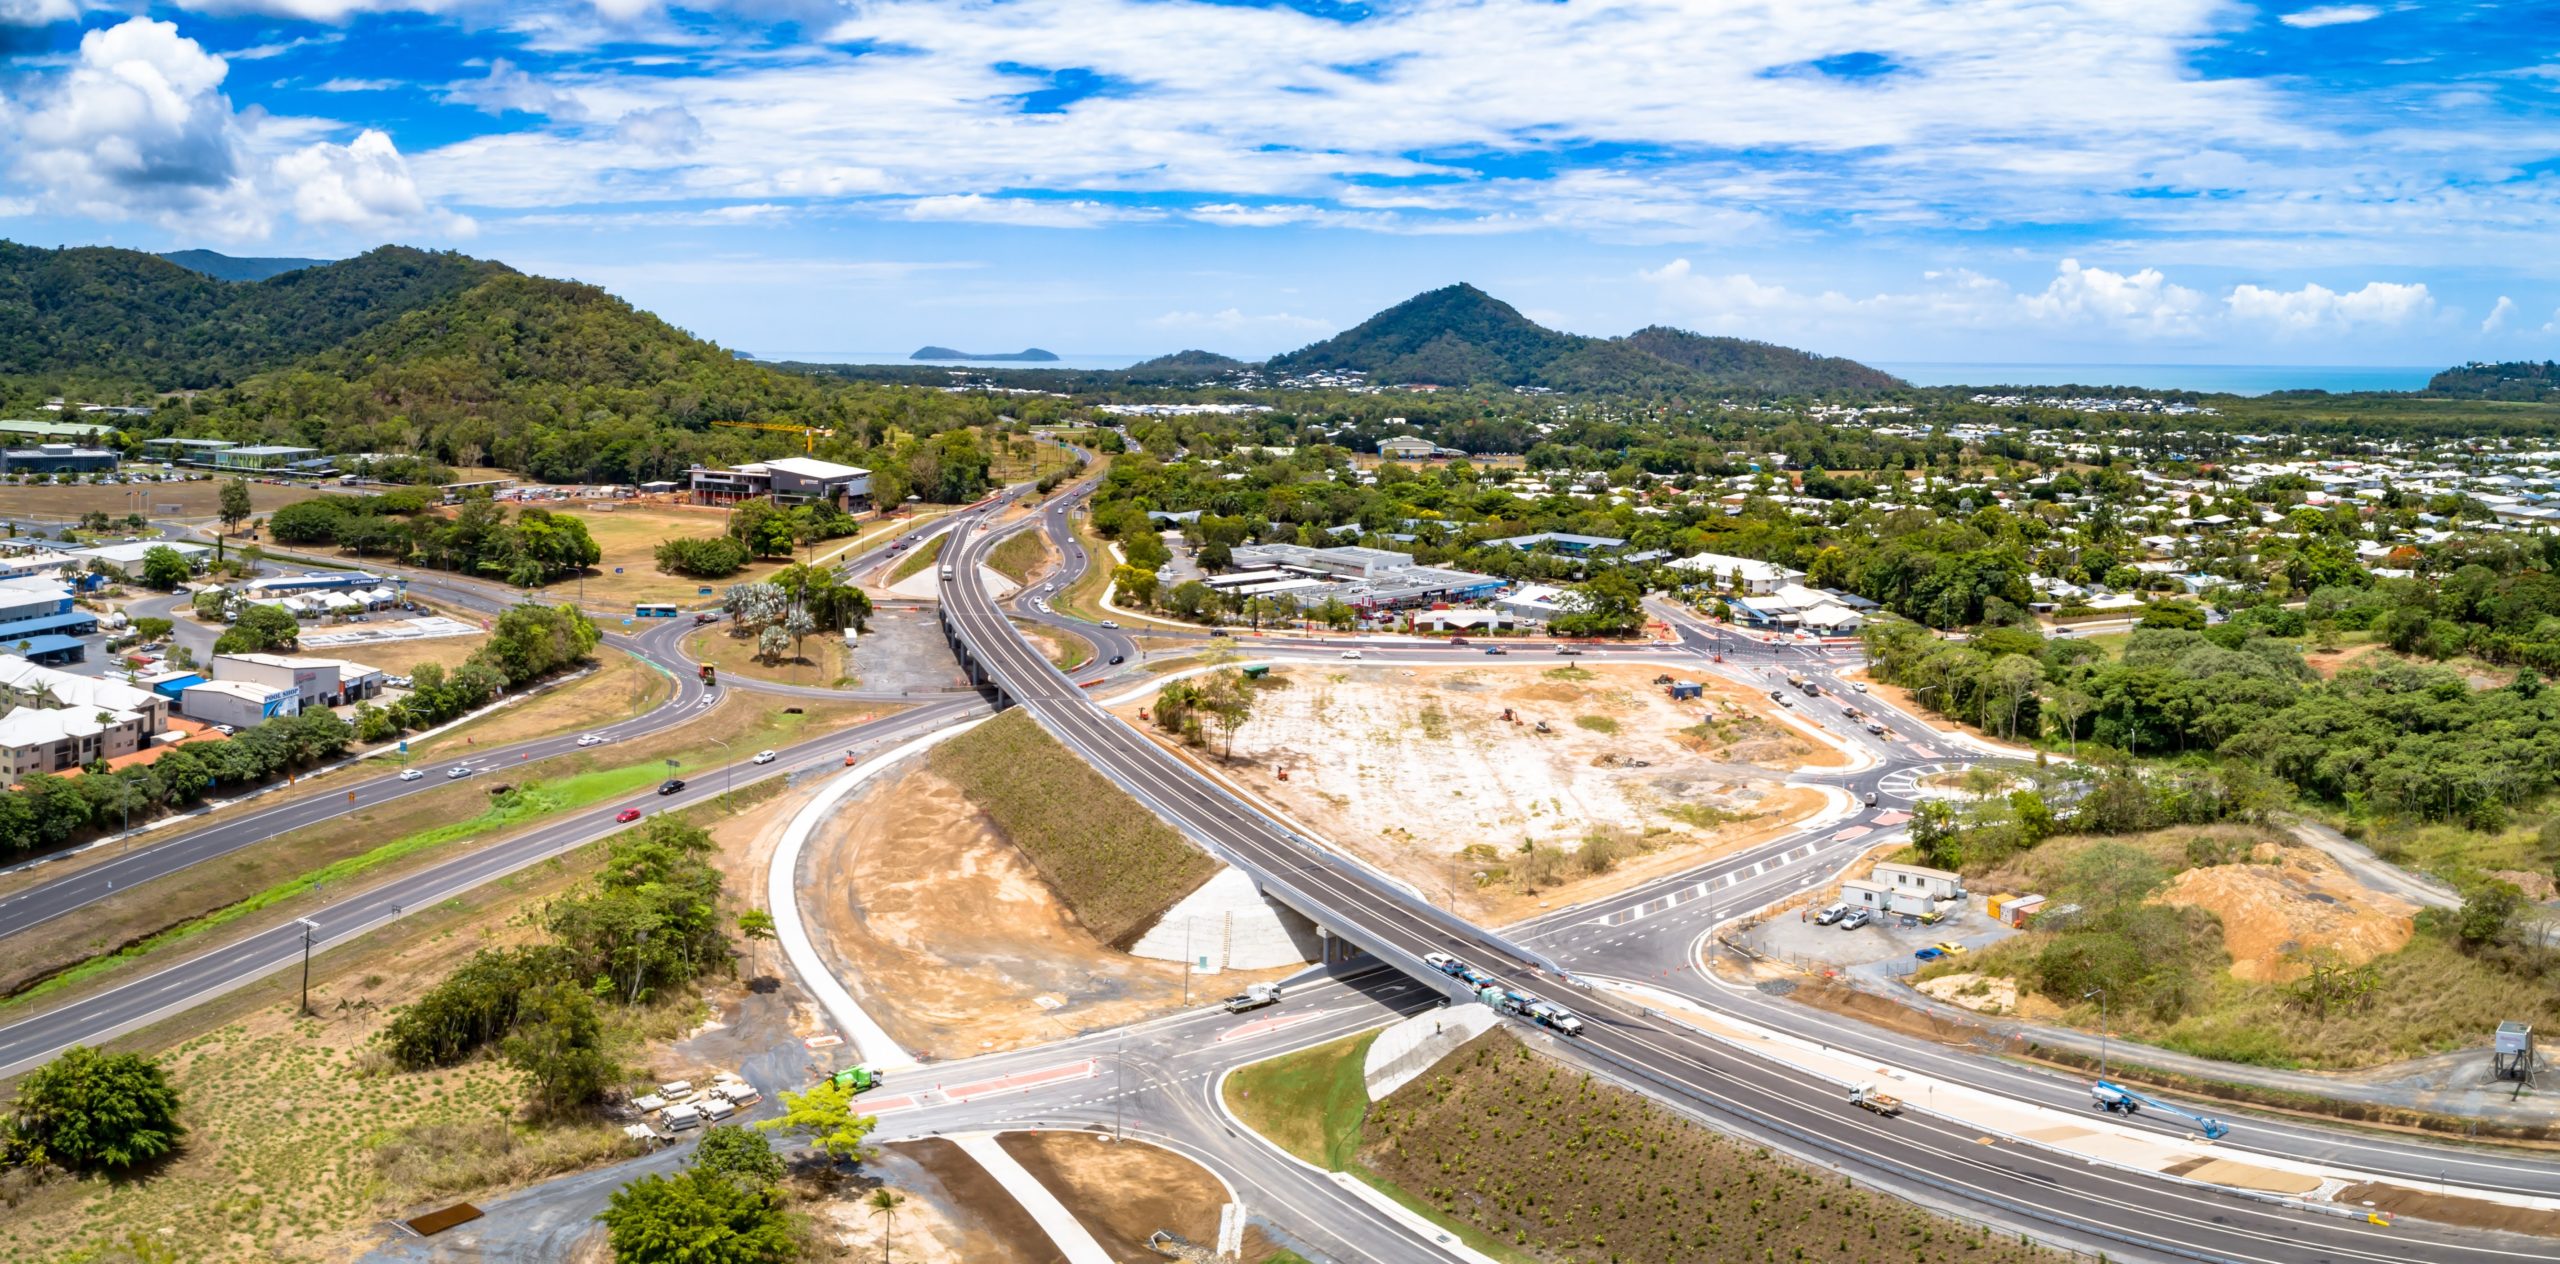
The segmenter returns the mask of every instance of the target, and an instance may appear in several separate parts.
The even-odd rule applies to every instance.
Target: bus
[[[635,605],[635,617],[642,619],[663,618],[668,619],[677,618],[679,611],[675,603],[641,603]]]

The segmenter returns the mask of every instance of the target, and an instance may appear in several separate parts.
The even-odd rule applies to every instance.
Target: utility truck
[[[1880,1092],[1873,1082],[1863,1082],[1850,1086],[1850,1101],[1861,1108],[1881,1116],[1892,1117],[1900,1115],[1904,1109],[1904,1104],[1897,1097]]]
[[[1283,998],[1280,984],[1256,983],[1248,986],[1244,992],[1225,998],[1222,1004],[1228,1013],[1240,1013],[1276,1004]]]
[[[2215,1119],[2195,1114],[2171,1104],[2101,1079],[2093,1085],[2091,1091],[2093,1108],[2129,1116],[2138,1114],[2145,1108],[2183,1120],[2194,1126],[2209,1140],[2217,1140],[2229,1133],[2229,1127]]]

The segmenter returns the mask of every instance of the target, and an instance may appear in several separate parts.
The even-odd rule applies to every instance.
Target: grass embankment
[[[843,636],[833,631],[814,632],[801,642],[800,653],[768,663],[760,659],[756,637],[732,635],[730,623],[709,625],[685,638],[685,651],[695,662],[713,662],[723,680],[735,677],[805,686],[844,688],[859,686]]]
[[[887,577],[887,584],[894,585],[913,576],[935,563],[949,537],[949,532],[935,536],[910,552],[892,568]]]
[[[14,938],[0,968],[1,1010],[55,997],[230,930],[243,934],[316,903],[330,886],[423,865],[460,843],[494,841],[552,818],[636,793],[670,774],[664,760],[675,758],[680,774],[721,762],[728,755],[709,738],[723,738],[741,756],[761,745],[780,746],[879,708],[857,704],[809,704],[799,716],[725,705],[668,735],[492,771],[253,844],[223,858],[117,892],[69,917]],[[487,792],[502,777],[515,783],[517,790],[493,801]]]
[[[1036,528],[1019,532],[998,543],[989,553],[986,564],[1018,584],[1027,583],[1032,573],[1050,558],[1051,554],[1045,534]]]
[[[177,1156],[138,1180],[61,1180],[11,1192],[12,1208],[0,1221],[0,1259],[38,1261],[182,1260],[202,1264],[353,1259],[378,1239],[383,1218],[591,1166],[629,1152],[616,1122],[597,1119],[537,1125],[521,1121],[522,1078],[494,1058],[418,1073],[386,1072],[373,1051],[372,1038],[397,1007],[411,1001],[477,949],[525,942],[537,936],[524,913],[596,874],[603,850],[589,847],[510,875],[313,958],[311,1018],[296,1016],[299,972],[286,971],[110,1043],[117,1049],[164,1051],[191,1136]],[[643,1046],[698,1024],[702,1003],[690,993],[635,1010],[603,1006],[609,1044],[628,1061],[644,1061]],[[137,1236],[150,1250],[124,1253]]]
[[[1361,1130],[1361,1158],[1376,1176],[1420,1197],[1436,1213],[1507,1245],[1519,1257],[1541,1261],[1842,1260],[1889,1259],[1917,1264],[2041,1264],[2065,1256],[1946,1219],[1883,1195],[1858,1190],[1851,1181],[1723,1136],[1643,1098],[1528,1051],[1505,1029],[1486,1033],[1372,1108]]]
[[[459,751],[478,750],[607,725],[648,712],[666,700],[673,693],[675,683],[660,670],[632,656],[611,650],[600,650],[595,670],[431,737],[411,742],[412,760]]]
[[[1124,949],[1172,906],[1212,876],[1218,865],[1137,801],[1062,746],[1019,707],[933,749],[932,769],[959,787],[1031,861],[1082,923],[1101,941]]]
[[[1087,564],[1084,571],[1053,602],[1053,610],[1098,622],[1117,618],[1114,613],[1103,608],[1102,600],[1110,585],[1114,568],[1113,557],[1107,542],[1092,530],[1085,513],[1070,513],[1070,521],[1076,538],[1084,549]]]

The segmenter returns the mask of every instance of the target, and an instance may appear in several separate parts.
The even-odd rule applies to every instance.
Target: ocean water
[[[1161,353],[1058,353],[1059,359],[1052,361],[955,361],[910,359],[908,352],[827,350],[759,351],[752,353],[762,360],[855,365],[935,366],[955,368],[1111,370],[1124,369]],[[971,350],[1018,351],[1021,347],[965,348]]]
[[[2402,391],[2420,389],[2442,366],[2422,367],[2387,366],[1967,363],[1878,361],[1873,365],[1920,386],[2114,386],[2252,395],[2295,389],[2321,389],[2336,393],[2359,391]]]

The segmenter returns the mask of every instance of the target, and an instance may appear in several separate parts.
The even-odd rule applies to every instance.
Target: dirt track
[[[2399,950],[2413,937],[2415,904],[2362,886],[2316,849],[2265,844],[2256,849],[2258,862],[2209,866],[2180,872],[2158,899],[2207,909],[2220,917],[2235,979],[2262,982],[2287,982],[2306,974],[2315,953],[2343,965],[2355,966]]]
[[[1155,1264],[1164,1259],[1147,1248],[1146,1239],[1157,1230],[1170,1231],[1203,1246],[1214,1245],[1226,1189],[1214,1176],[1184,1156],[1137,1141],[1116,1142],[1091,1132],[1009,1132],[998,1137],[999,1144],[1066,1205],[1118,1264]]]

